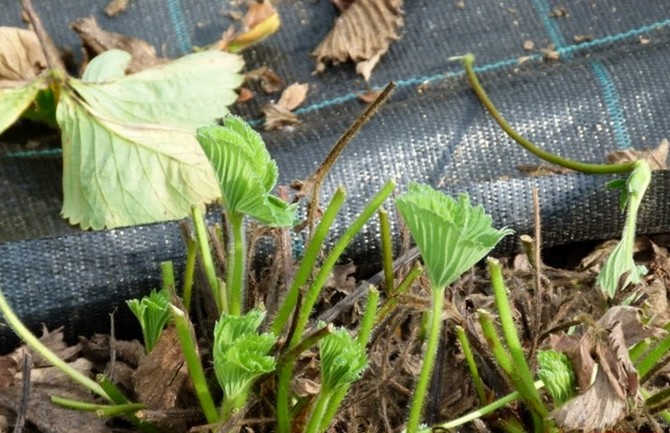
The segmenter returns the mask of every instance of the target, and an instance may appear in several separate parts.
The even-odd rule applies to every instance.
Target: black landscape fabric
[[[496,225],[512,227],[519,235],[532,231],[532,187],[539,188],[545,245],[616,237],[623,223],[616,192],[606,191],[604,184],[613,178],[572,174],[530,177],[518,168],[540,162],[505,136],[476,100],[464,77],[461,65],[448,59],[471,51],[477,57],[477,71],[492,100],[515,128],[549,151],[587,162],[602,162],[611,150],[653,148],[670,135],[670,3],[666,0],[570,0],[460,1],[410,0],[405,2],[404,33],[378,64],[368,85],[377,89],[393,79],[399,86],[392,98],[366,126],[345,151],[324,185],[324,199],[340,184],[348,189],[347,203],[332,235],[336,237],[387,179],[396,179],[402,192],[409,181],[425,182],[451,193],[466,192],[492,214]],[[159,285],[159,262],[173,259],[179,268],[185,256],[177,222],[97,232],[83,232],[61,220],[61,162],[58,146],[34,151],[21,144],[22,132],[11,131],[0,137],[0,286],[17,312],[31,327],[65,325],[68,337],[107,329],[111,310]],[[330,1],[278,1],[283,26],[277,34],[244,53],[247,71],[267,64],[288,83],[307,82],[311,86],[305,105],[297,111],[302,124],[272,132],[262,134],[280,169],[280,185],[309,175],[341,134],[365,108],[358,96],[368,88],[350,64],[333,67],[316,76],[310,53],[330,29],[337,13]],[[80,42],[68,23],[93,14],[102,28],[143,38],[163,54],[174,58],[216,41],[231,22],[229,0],[133,0],[126,12],[112,19],[103,15],[105,0],[32,1],[56,43],[78,55]],[[670,174],[656,171],[640,216],[639,233],[670,232]],[[377,226],[371,222],[348,251],[348,256],[361,264],[379,262]],[[0,25],[24,27],[19,1],[0,0]],[[260,128],[260,107],[271,98],[260,94],[235,110]],[[0,325],[0,353],[17,342],[7,328]],[[116,324],[122,337],[130,319],[124,310]],[[515,249],[515,239],[508,239],[500,251]],[[559,60],[547,60],[543,47],[558,55]],[[534,41],[533,50],[524,49],[525,41]],[[551,14],[562,6],[568,14]]]

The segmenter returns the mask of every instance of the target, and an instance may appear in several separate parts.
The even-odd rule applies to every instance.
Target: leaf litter
[[[388,50],[392,42],[398,40],[401,36],[399,31],[404,25],[402,5],[404,0],[356,0],[350,4],[336,20],[333,28],[312,53],[316,60],[316,69],[318,73],[325,70],[327,61],[336,65],[350,60],[356,63],[356,72],[362,76],[368,82],[373,70],[382,57]]]

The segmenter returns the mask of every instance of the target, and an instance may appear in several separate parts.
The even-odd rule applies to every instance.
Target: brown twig
[[[320,190],[326,175],[335,163],[343,151],[360,130],[371,118],[387,100],[393,90],[396,86],[395,82],[390,82],[379,95],[341,136],[333,146],[326,157],[315,171],[305,181],[294,183],[294,187],[300,190],[298,197],[311,196],[307,208],[307,219],[305,224],[309,229],[311,235],[319,204],[319,196]]]
[[[535,293],[532,332],[532,344],[529,355],[529,359],[534,363],[536,350],[539,342],[540,332],[542,325],[542,308],[543,290],[541,274],[542,272],[541,246],[541,212],[539,199],[539,195],[537,187],[533,187],[532,191],[534,218],[534,246],[533,250],[534,274],[534,285]]]
[[[22,390],[21,397],[17,411],[17,417],[13,432],[14,433],[22,433],[25,423],[30,397],[31,380],[32,358],[30,354],[26,352],[23,357],[22,368]]]
[[[60,71],[65,74],[67,73],[65,66],[61,59],[58,49],[53,41],[46,31],[41,19],[33,7],[31,0],[21,0],[22,6],[26,13],[35,33],[36,33],[43,51],[49,68]]]

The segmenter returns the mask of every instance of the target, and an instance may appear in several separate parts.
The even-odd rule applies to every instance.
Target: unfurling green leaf
[[[509,229],[497,230],[493,228],[491,218],[481,206],[472,207],[466,194],[460,194],[457,201],[427,185],[409,183],[408,192],[396,199],[396,205],[400,214],[407,225],[421,253],[433,287],[444,287],[452,283],[463,273],[473,266],[494,248],[497,243],[505,236],[513,232]]]
[[[29,106],[40,90],[45,84],[43,79],[38,79],[19,87],[10,87],[4,88],[0,87],[0,134],[4,131],[16,121],[20,116]]]
[[[86,81],[69,79],[64,83],[56,116],[62,131],[64,174],[63,179],[64,201],[61,215],[84,228],[102,229],[181,218],[189,214],[192,205],[203,206],[219,197],[218,185],[207,160],[194,136],[196,128],[228,113],[227,107],[236,99],[234,90],[241,82],[241,58],[227,53],[206,52],[189,55],[169,63],[128,76],[120,75],[128,56],[118,51],[108,51],[92,61],[84,75]]]
[[[170,316],[170,302],[167,292],[163,290],[156,292],[154,289],[149,296],[145,296],[141,300],[135,299],[127,301],[128,306],[140,323],[143,335],[146,353],[149,353],[158,341],[162,331]]]
[[[635,166],[626,183],[626,188],[622,193],[626,196],[627,213],[621,239],[612,251],[602,268],[598,276],[597,282],[601,289],[608,297],[613,298],[619,288],[623,288],[630,284],[638,284],[648,270],[643,266],[637,266],[633,260],[637,216],[641,202],[651,180],[651,170],[647,162],[643,160],[635,162]]]
[[[295,207],[270,194],[276,183],[278,174],[276,163],[271,158],[260,135],[237,116],[226,116],[223,126],[216,125],[199,128],[197,132],[197,138],[210,161],[219,182],[224,204],[228,211],[248,215],[269,226],[289,226],[293,224],[295,216]]]
[[[557,406],[562,404],[571,399],[575,392],[576,385],[574,372],[571,364],[568,358],[564,353],[551,350],[539,350],[537,357],[539,366],[538,375],[548,390]]]
[[[224,391],[226,399],[233,401],[246,394],[253,381],[263,374],[271,372],[276,366],[274,357],[268,355],[276,342],[276,337],[269,333],[258,334],[257,330],[264,318],[264,314],[257,310],[253,310],[242,316],[234,316],[223,314],[215,326],[213,353],[214,368],[217,379]]]
[[[322,380],[322,392],[328,393],[335,391],[356,381],[367,366],[367,359],[364,347],[353,338],[346,329],[339,329],[323,338],[320,343],[321,374]]]

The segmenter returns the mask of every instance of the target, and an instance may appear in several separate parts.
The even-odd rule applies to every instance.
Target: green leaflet
[[[367,366],[367,359],[364,346],[358,343],[349,333],[346,329],[341,328],[323,338],[320,343],[321,374],[322,378],[322,392],[326,393],[335,391],[356,381]]]
[[[239,72],[244,64],[240,56],[214,51],[205,51],[188,55],[165,64],[130,75],[108,80],[111,77],[117,76],[124,60],[118,49],[104,53],[103,58],[97,62],[91,62],[83,77],[96,82],[89,82],[72,79],[68,84],[88,103],[95,107],[104,115],[127,123],[157,123],[192,128],[194,129],[224,116],[229,112],[228,107],[238,98],[234,90],[241,84],[243,77]],[[110,72],[104,72],[106,67],[110,68]]]
[[[278,174],[277,166],[270,156],[260,136],[240,118],[230,115],[225,118],[224,126],[215,125],[199,128],[197,132],[197,138],[210,161],[218,179],[225,206],[229,211],[249,215],[269,226],[289,226],[293,224],[295,216],[295,207],[269,194],[275,185]]]
[[[127,123],[102,115],[95,106],[86,104],[72,96],[69,92],[63,92],[57,110],[57,120],[62,132],[63,158],[63,181],[64,199],[61,214],[73,224],[79,224],[85,229],[98,229],[147,223],[180,218],[188,214],[192,205],[210,202],[218,197],[219,191],[207,159],[201,151],[191,129],[158,124]]]
[[[619,288],[624,288],[630,284],[638,284],[648,270],[643,266],[637,266],[633,260],[637,216],[641,202],[651,180],[651,170],[647,162],[639,159],[635,164],[635,168],[629,176],[622,194],[621,203],[627,206],[627,213],[621,239],[612,251],[598,275],[597,282],[601,289],[609,298],[613,298]]]
[[[218,382],[224,390],[226,399],[234,400],[247,392],[250,386],[256,378],[263,374],[271,372],[276,367],[275,359],[268,355],[276,342],[276,337],[271,333],[258,334],[257,330],[264,318],[264,314],[257,310],[253,310],[242,316],[234,316],[223,314],[215,326],[214,331],[213,359],[215,372]]]
[[[24,111],[28,108],[38,92],[44,87],[45,83],[43,78],[39,78],[20,87],[0,88],[0,133],[4,131],[15,122]]]
[[[537,355],[538,365],[538,375],[545,385],[557,406],[561,405],[570,399],[575,394],[576,384],[575,376],[570,362],[567,356],[563,353],[552,350],[540,350]]]
[[[457,278],[480,260],[505,236],[513,232],[508,229],[496,230],[491,226],[492,222],[491,218],[481,206],[472,207],[467,196],[463,194],[459,195],[458,201],[426,185],[410,183],[407,192],[396,200],[396,205],[400,214],[407,224],[424,260],[429,277],[434,287],[444,287],[454,282]]]
[[[158,292],[152,290],[150,294],[144,297],[140,300],[136,299],[128,300],[127,304],[130,309],[137,318],[141,326],[146,352],[149,353],[158,341],[164,327],[170,316],[170,304],[167,292],[162,290]]]
[[[92,59],[88,64],[81,78],[81,82],[95,82],[100,83],[124,77],[126,74],[126,70],[132,59],[132,55],[125,51],[115,49],[103,52]]]

